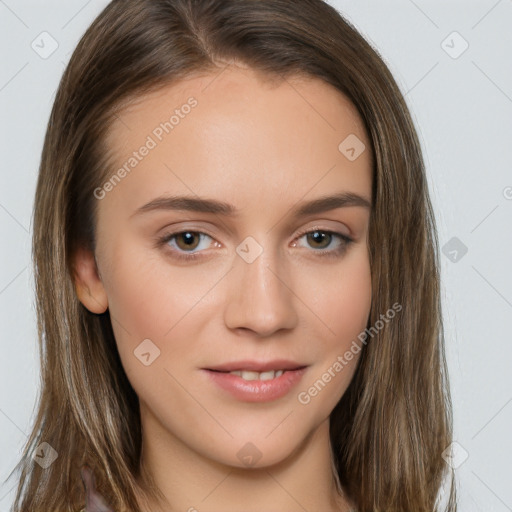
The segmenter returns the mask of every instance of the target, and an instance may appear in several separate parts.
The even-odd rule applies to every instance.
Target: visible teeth
[[[240,376],[245,380],[251,381],[254,380],[258,380],[260,375],[258,372],[250,371],[242,371]]]
[[[254,380],[270,380],[281,376],[285,372],[282,370],[275,371],[271,371],[261,372],[262,373],[251,371],[232,371],[228,373],[230,373],[239,376],[245,380],[251,381]]]

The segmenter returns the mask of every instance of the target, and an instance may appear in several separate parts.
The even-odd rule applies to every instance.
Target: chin
[[[290,458],[300,446],[302,442],[291,443],[292,439],[289,434],[283,440],[278,436],[271,440],[272,434],[266,439],[267,433],[254,437],[247,436],[245,441],[233,440],[229,442],[229,446],[221,446],[225,449],[220,453],[215,454],[210,453],[209,457],[216,460],[220,463],[225,465],[242,469],[258,469],[269,468],[280,464]],[[226,454],[234,454],[234,456],[226,457]]]

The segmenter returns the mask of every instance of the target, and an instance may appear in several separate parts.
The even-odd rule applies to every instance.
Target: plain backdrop
[[[356,26],[387,62],[409,104],[422,141],[431,195],[436,213],[442,257],[442,279],[447,351],[454,411],[455,441],[453,456],[461,511],[512,512],[512,341],[509,328],[512,317],[512,107],[512,0],[435,1],[427,0],[331,0],[331,4]],[[0,512],[8,512],[14,497],[15,478],[5,481],[17,461],[33,420],[39,382],[39,366],[30,251],[32,204],[44,134],[55,92],[65,66],[81,35],[107,2],[96,0],[39,1],[0,0],[0,35],[2,62],[0,69],[0,158],[0,342]]]

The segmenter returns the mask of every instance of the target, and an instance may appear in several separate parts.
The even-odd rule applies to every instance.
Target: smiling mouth
[[[297,364],[284,361],[278,361],[263,363],[249,362],[228,363],[216,368],[202,368],[203,372],[210,378],[210,382],[214,383],[223,390],[228,392],[238,400],[245,402],[270,402],[286,396],[293,388],[297,386],[307,370],[308,366],[298,366]]]

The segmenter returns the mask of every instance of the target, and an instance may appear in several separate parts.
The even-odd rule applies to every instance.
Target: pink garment
[[[82,510],[85,512],[114,512],[105,502],[105,500],[96,489],[95,478],[91,469],[84,465],[81,470],[81,474],[85,489],[86,497],[86,507]]]

